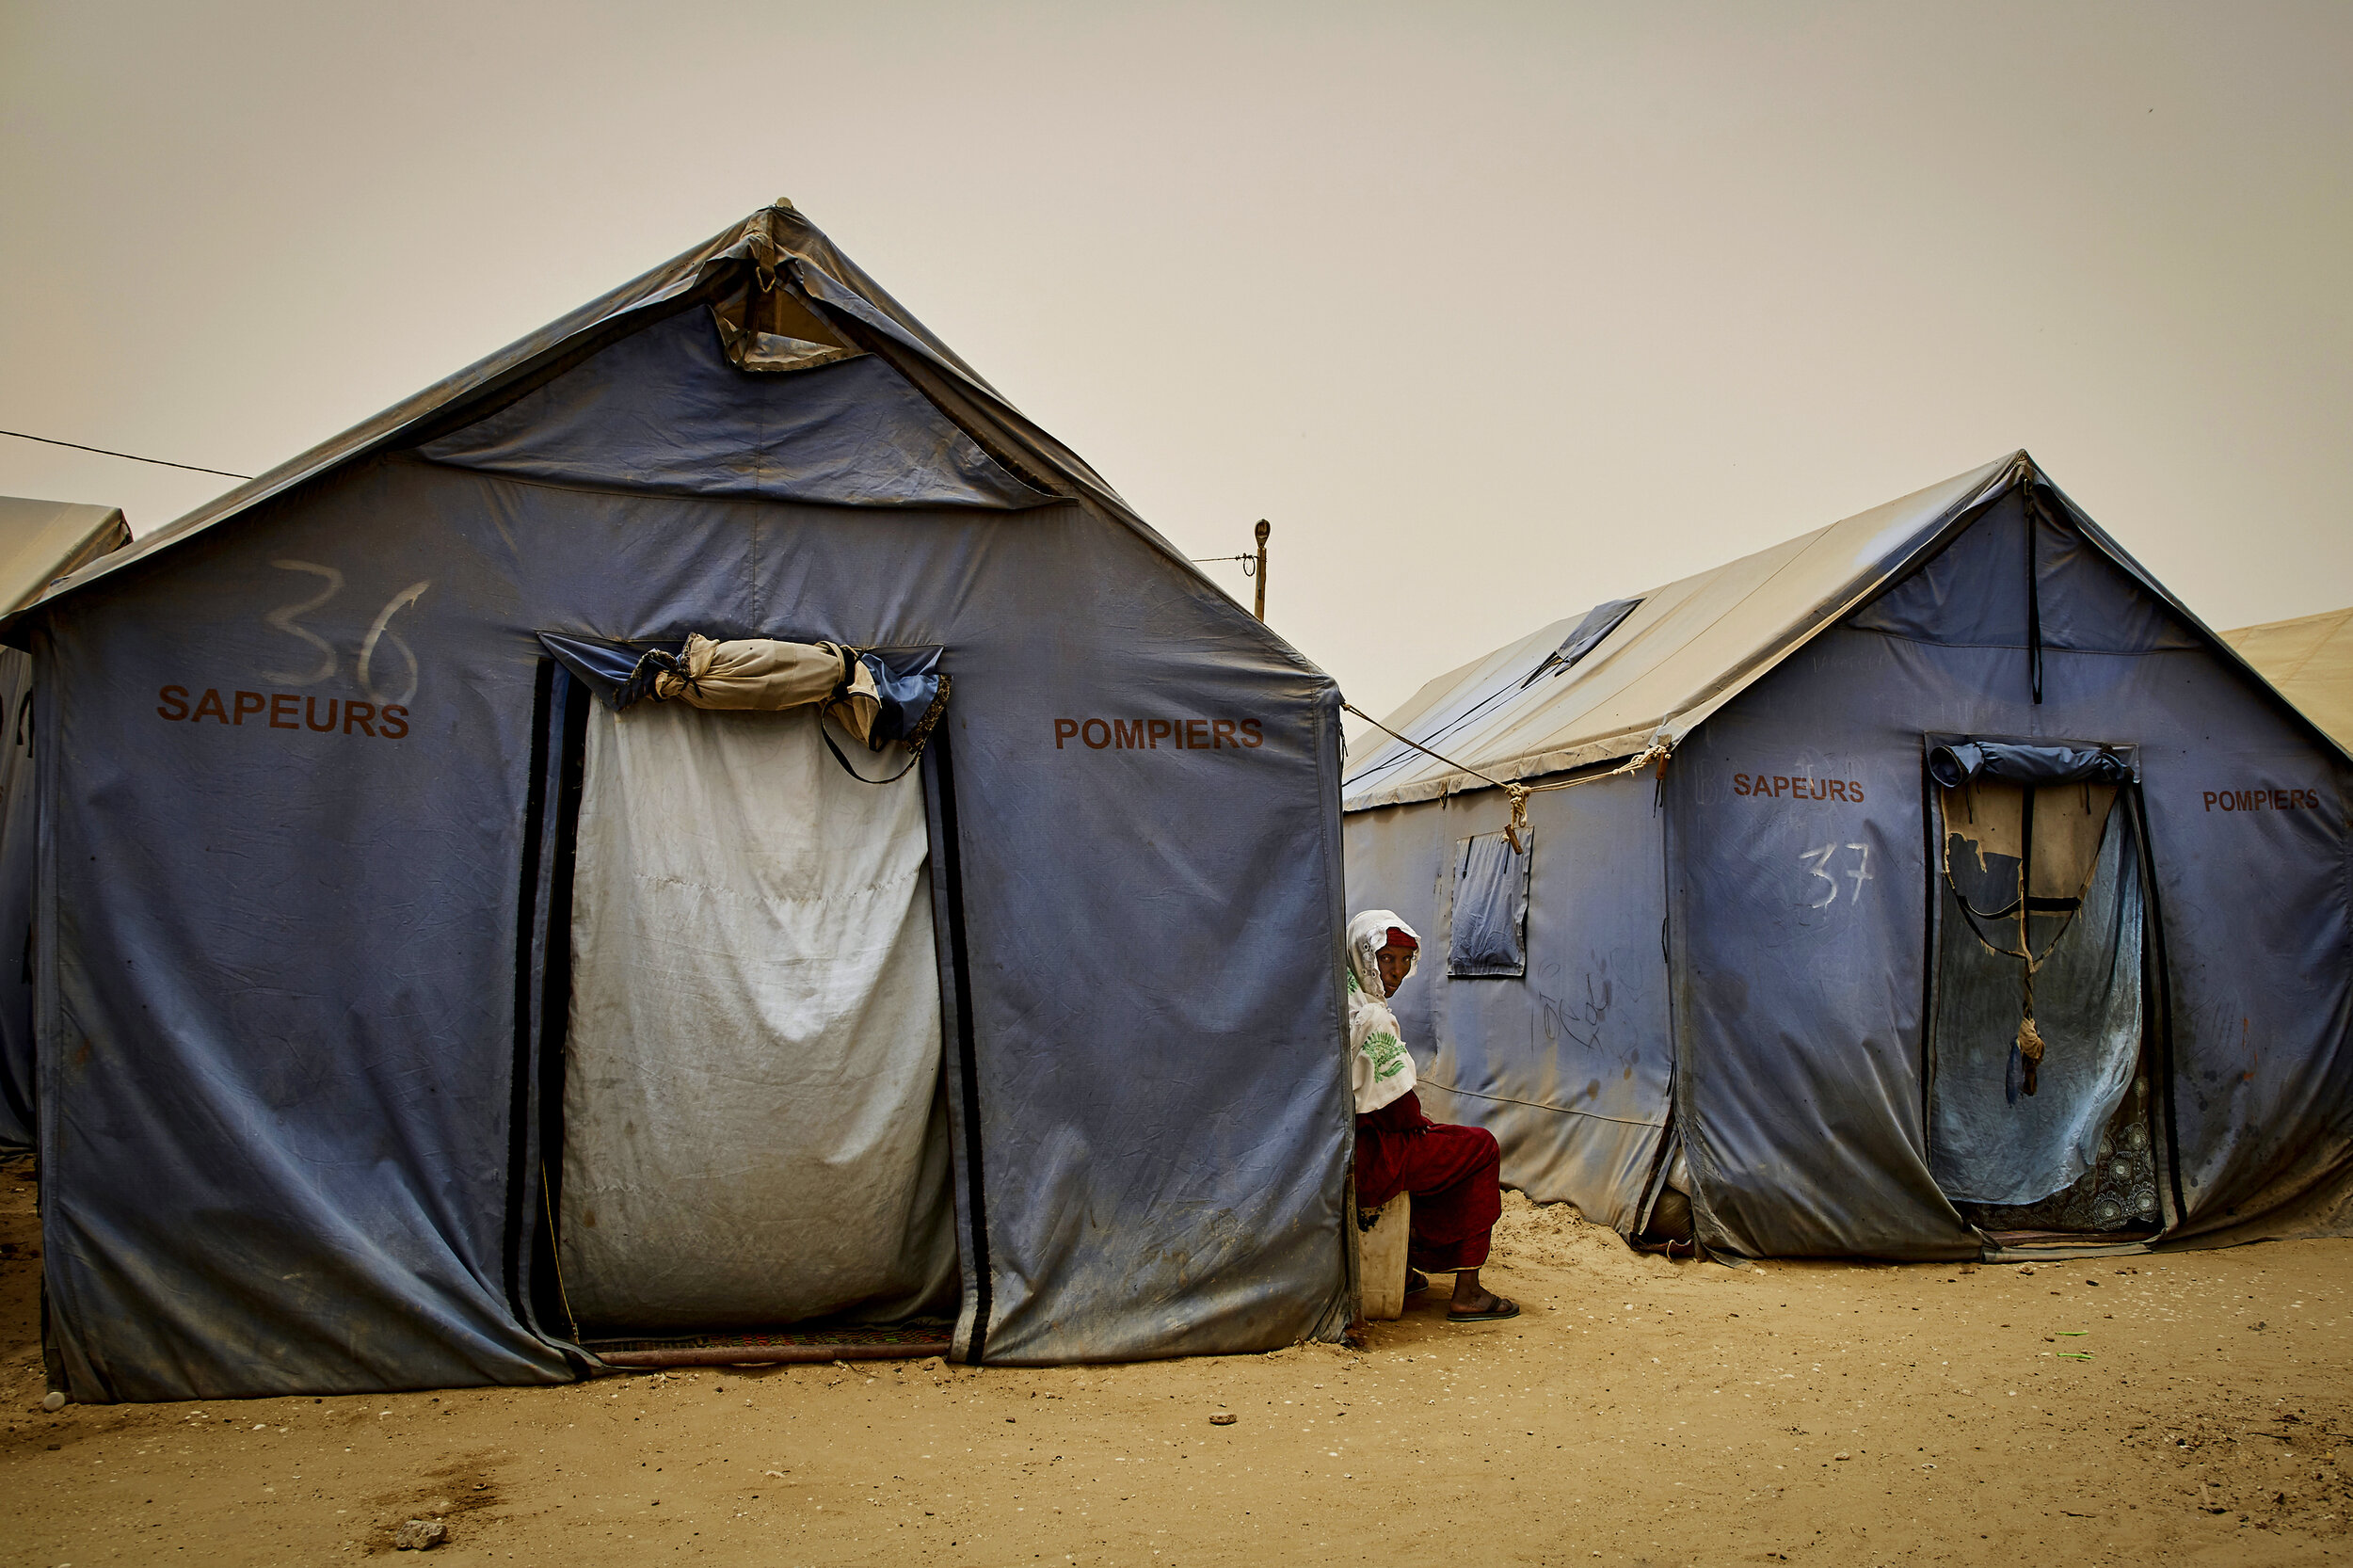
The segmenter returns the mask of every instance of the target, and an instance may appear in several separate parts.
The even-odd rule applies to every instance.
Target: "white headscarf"
[[[1416,1087],[1414,1061],[1402,1044],[1399,1023],[1387,1004],[1376,959],[1392,928],[1404,932],[1419,943],[1418,934],[1392,911],[1378,909],[1362,911],[1351,920],[1347,931],[1349,1029],[1353,1090],[1357,1114],[1369,1114],[1395,1101]],[[1407,970],[1408,978],[1418,959],[1418,948]]]

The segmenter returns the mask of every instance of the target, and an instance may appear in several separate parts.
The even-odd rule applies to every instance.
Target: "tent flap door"
[[[2146,1060],[2143,955],[2146,916],[2133,812],[2116,808],[2128,774],[2098,768],[2020,777],[1945,766],[1951,748],[1939,748],[1931,763],[1939,850],[1929,1096],[1929,1164],[1944,1192],[1979,1224],[1998,1229],[2142,1229],[2158,1224]],[[2050,1203],[2080,1186],[2089,1206]]]
[[[824,748],[815,710],[740,713],[650,703],[618,713],[598,706],[588,716],[571,921],[572,985],[565,1057],[558,1256],[568,1306],[584,1331],[682,1331],[779,1324],[821,1317],[873,1321],[953,1310],[958,1282],[924,795],[917,777],[877,788],[849,777]]]

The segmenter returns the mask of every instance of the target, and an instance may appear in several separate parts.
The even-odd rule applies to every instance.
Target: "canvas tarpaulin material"
[[[814,709],[776,714],[713,712],[653,704],[590,714],[578,840],[559,1234],[565,1298],[582,1324],[615,1331],[771,1325],[835,1314],[879,1321],[953,1304],[956,1279],[941,1037],[922,791],[913,778],[876,790],[846,777],[823,750]]]
[[[34,673],[30,658],[19,650],[0,650],[0,1148],[32,1146],[37,1133],[34,989],[30,949],[39,825],[32,752],[35,744]],[[18,609],[45,590],[52,581],[129,542],[130,534],[119,508],[0,497],[0,609]]]
[[[794,212],[777,207],[138,543],[121,567],[85,568],[0,634],[34,648],[53,753],[40,752],[45,862],[38,932],[45,1256],[53,1342],[77,1400],[543,1382],[573,1376],[543,1237],[541,1167],[561,1160],[550,1067],[564,1045],[569,792],[570,678],[541,635],[645,649],[686,636],[788,638],[882,650],[935,648],[956,691],[911,784],[927,790],[958,1216],[960,1356],[1028,1364],[1263,1350],[1342,1330],[1350,1305],[1343,1210],[1350,1137],[1341,991],[1337,696],[1329,679],[1187,563],[1079,459],[1011,408]],[[611,383],[598,360],[641,331],[741,292],[763,267],[865,356],[781,379],[887,365],[1045,499],[1031,506],[848,505],[607,481],[576,483],[430,460],[415,450],[531,392],[591,399]],[[653,454],[701,415],[682,397],[613,437]]]
[[[690,311],[660,323],[599,357],[589,378],[572,386],[540,388],[484,420],[424,445],[424,456],[451,465],[531,478],[854,505],[1005,507],[1032,505],[1047,497],[1004,470],[884,361],[871,356],[786,376],[746,376],[727,362],[707,312]]]
[[[1522,976],[1449,981],[1444,964],[1427,961],[1391,1001],[1417,1059],[1417,1092],[1433,1118],[1484,1127],[1498,1138],[1503,1181],[1539,1202],[1573,1202],[1589,1219],[1623,1229],[1636,1223],[1668,1123],[1672,1076],[1667,975],[1659,960],[1665,893],[1655,791],[1650,779],[1627,778],[1530,797]],[[1463,840],[1500,836],[1510,812],[1500,792],[1487,791],[1353,814],[1348,820],[1351,899],[1359,906],[1389,906],[1424,932],[1448,931]]]

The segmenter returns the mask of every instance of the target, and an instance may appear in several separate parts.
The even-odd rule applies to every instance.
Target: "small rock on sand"
[[[429,1550],[444,1543],[448,1537],[447,1526],[439,1520],[412,1518],[400,1525],[393,1533],[392,1544],[396,1550]]]
[[[1209,1416],[1209,1424],[1223,1426],[1234,1424],[1236,1417],[1232,1413],[1220,1412],[1213,1414]]]

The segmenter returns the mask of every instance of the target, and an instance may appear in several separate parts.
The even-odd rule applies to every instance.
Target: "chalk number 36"
[[[394,614],[417,600],[432,585],[429,578],[408,585],[388,600],[371,622],[358,650],[355,673],[360,686],[376,702],[405,706],[414,697],[419,679],[419,664],[411,648],[390,626]],[[324,638],[300,623],[300,618],[324,607],[344,589],[344,574],[335,568],[292,559],[276,559],[269,563],[274,568],[318,577],[324,584],[314,595],[270,611],[263,618],[269,625],[316,650],[320,661],[310,669],[260,671],[264,678],[287,685],[310,685],[334,677],[341,660],[337,648]],[[376,680],[379,649],[388,643],[406,664],[405,683],[396,691],[386,691]]]

